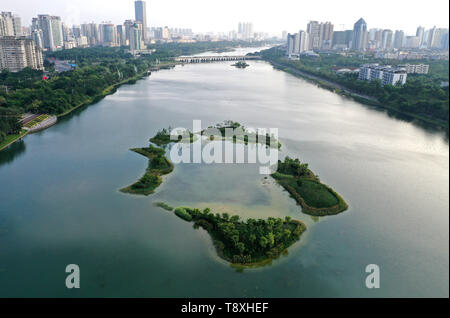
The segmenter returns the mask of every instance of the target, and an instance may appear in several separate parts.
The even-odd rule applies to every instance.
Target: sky
[[[279,35],[282,31],[295,32],[306,29],[306,25],[311,19],[323,22],[329,21],[334,24],[335,30],[352,29],[355,22],[362,16],[367,23],[369,28],[388,28],[394,30],[400,29],[405,30],[407,34],[414,34],[418,24],[428,28],[435,26],[448,28],[449,22],[449,0],[441,0],[312,0],[178,0],[147,0],[147,14],[148,26],[165,26],[183,28],[191,28],[195,32],[226,32],[237,29],[238,22],[252,22],[256,31]],[[116,24],[122,24],[125,19],[134,19],[134,0],[1,0],[0,11],[10,11],[22,17],[22,25],[31,25],[31,18],[39,14],[48,14],[61,16],[63,21],[69,25],[93,21],[99,23],[103,21],[110,21]]]

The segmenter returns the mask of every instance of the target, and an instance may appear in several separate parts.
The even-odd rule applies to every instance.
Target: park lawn
[[[271,175],[280,185],[288,191],[291,195],[302,207],[302,211],[307,214],[316,216],[335,215],[348,209],[348,205],[341,196],[328,186],[320,182],[317,178],[305,177],[300,178],[301,182],[300,186],[296,177],[277,172]]]

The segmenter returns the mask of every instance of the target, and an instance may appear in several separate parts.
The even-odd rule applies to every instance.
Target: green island
[[[217,214],[213,214],[209,208],[203,210],[184,207],[178,207],[174,209],[166,204],[160,202],[155,204],[169,211],[173,211],[180,218],[188,222],[194,222],[194,228],[202,228],[208,232],[212,239],[218,255],[223,259],[231,263],[236,269],[240,266],[248,267],[261,266],[269,263],[274,259],[287,252],[287,248],[299,240],[301,235],[306,229],[305,224],[297,220],[293,220],[287,215],[285,219],[269,217],[268,219],[249,219],[243,222],[238,215],[231,216],[227,213]]]
[[[150,141],[158,146],[165,146],[173,142],[173,143],[184,142],[184,141],[182,136],[178,136],[178,140],[171,140],[170,135],[171,130],[170,126],[169,128],[164,128],[157,132],[155,136],[150,139]],[[189,132],[190,136],[190,141],[191,143],[195,141],[196,137],[193,133]]]
[[[341,196],[328,186],[320,182],[319,178],[308,168],[308,164],[299,162],[299,159],[293,159],[286,157],[284,162],[279,160],[277,171],[271,175],[282,187],[288,191],[291,195],[302,207],[302,212],[315,216],[322,216],[338,214],[348,209],[348,205]]]
[[[215,126],[211,126],[201,131],[201,135],[208,136],[211,141],[217,138],[221,138],[223,140],[227,140],[226,131],[227,129],[231,129],[235,130],[238,129],[241,131],[232,136],[232,140],[234,143],[239,142],[243,142],[246,146],[249,143],[257,143],[264,144],[268,147],[272,147],[280,149],[282,145],[274,136],[267,133],[264,135],[259,135],[258,133],[249,131],[243,126],[239,123],[231,120],[226,120],[222,123],[216,124]],[[271,141],[273,138],[273,145],[271,145]],[[217,134],[218,131],[221,134]]]
[[[147,148],[135,148],[131,150],[148,158],[149,162],[147,169],[144,175],[137,181],[131,185],[120,190],[120,191],[125,193],[147,195],[152,194],[157,187],[163,182],[161,176],[168,174],[173,171],[174,166],[166,156],[165,158],[165,150],[151,145]]]
[[[208,207],[202,211],[194,208],[182,207],[175,208],[163,202],[155,202],[154,205],[171,212],[180,218],[188,222],[194,222],[194,228],[202,228],[208,232],[212,239],[219,257],[229,262],[238,270],[243,270],[244,268],[264,266],[285,253],[290,246],[300,239],[301,234],[306,230],[305,224],[297,220],[292,220],[288,216],[284,219],[270,217],[265,220],[249,219],[243,222],[238,215],[231,216],[227,213],[219,214],[213,214]],[[286,157],[284,162],[278,161],[277,171],[271,175],[302,207],[302,212],[315,216],[323,216],[337,214],[346,210],[348,206],[341,196],[328,186],[320,182],[319,178],[308,168],[308,164]],[[131,150],[149,158],[149,163],[146,172],[138,181],[120,191],[126,193],[144,195],[152,194],[162,181],[161,176],[172,172],[174,168],[173,164],[165,156],[165,149],[151,145],[146,148],[135,148]],[[177,140],[170,140],[171,127],[159,130],[149,141],[159,146],[165,146],[173,142],[193,142],[198,134],[189,132],[190,140],[183,140],[181,135]],[[208,128],[215,128],[215,131],[202,130],[199,134],[212,138],[217,137],[224,138],[226,128],[231,128],[235,129],[240,128],[245,132],[245,128],[238,123],[227,119],[223,123]],[[250,141],[243,136],[241,140],[246,144]],[[235,135],[233,141],[237,141]]]
[[[233,66],[237,68],[245,68],[251,65],[247,64],[245,61],[238,61],[240,62],[235,62],[237,63],[230,65]]]

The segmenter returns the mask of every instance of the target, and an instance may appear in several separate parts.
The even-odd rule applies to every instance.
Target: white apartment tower
[[[4,36],[0,38],[0,69],[7,69],[12,72],[16,72],[21,70],[26,67],[29,67],[35,69],[43,69],[43,61],[41,49],[35,45],[34,41],[25,37]]]

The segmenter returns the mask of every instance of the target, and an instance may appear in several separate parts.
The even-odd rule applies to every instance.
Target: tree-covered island
[[[276,137],[267,133],[263,135],[246,128],[238,122],[235,122],[231,120],[226,120],[222,123],[216,124],[215,126],[211,126],[201,131],[201,135],[208,137],[211,140],[231,140],[235,143],[242,142],[246,145],[249,143],[254,144],[264,144],[268,147],[276,148],[280,149],[282,145]],[[233,133],[230,137],[227,133],[227,130]]]
[[[249,64],[244,61],[240,61],[238,62],[237,62],[234,64],[231,65],[237,68],[245,68],[251,65],[249,65]]]
[[[348,205],[341,196],[328,186],[320,182],[319,178],[308,168],[308,164],[299,162],[299,159],[293,159],[286,157],[284,162],[279,160],[277,171],[271,175],[281,186],[288,191],[291,195],[302,207],[302,212],[316,216],[335,215],[348,209]]]
[[[212,239],[218,254],[221,258],[235,265],[243,265],[248,266],[263,265],[278,257],[283,253],[293,244],[300,239],[301,234],[306,230],[305,224],[297,220],[292,220],[288,215],[285,219],[269,217],[267,220],[261,219],[256,220],[251,218],[245,221],[241,220],[238,215],[231,216],[227,213],[219,214],[213,214],[209,208],[203,210],[185,207],[179,207],[174,209],[162,203],[157,203],[157,205],[169,211],[174,210],[175,215],[188,222],[194,222],[194,228],[203,228],[208,232]]]
[[[279,257],[283,253],[293,244],[300,239],[301,234],[306,230],[305,224],[300,221],[292,220],[288,216],[284,219],[270,217],[265,220],[249,219],[243,222],[238,215],[231,216],[227,213],[219,214],[213,214],[208,207],[202,211],[195,208],[182,207],[174,208],[163,202],[156,202],[155,205],[172,212],[183,220],[194,223],[194,228],[203,228],[209,233],[219,256],[239,269],[264,265]],[[346,210],[348,206],[341,196],[325,184],[321,183],[318,177],[308,168],[308,164],[286,157],[284,162],[278,161],[277,171],[271,175],[280,185],[284,187],[301,206],[304,213],[316,216],[322,216],[336,214]],[[149,159],[149,164],[145,174],[137,182],[121,190],[121,192],[144,195],[150,195],[162,182],[161,176],[173,172],[174,166],[165,155],[166,149],[151,145],[146,148],[136,148],[131,150],[145,156]],[[189,132],[184,139],[180,136],[175,140],[171,139],[171,128],[163,129],[157,132],[155,136],[150,139],[151,143],[164,147],[171,143],[184,142],[193,143],[199,134],[213,139],[217,137],[224,139],[226,128],[247,130],[238,123],[231,121],[223,121],[225,122],[196,133]],[[242,137],[242,141],[246,144],[252,140]],[[258,143],[258,135],[254,134],[255,139]],[[232,141],[237,142],[236,135]]]

